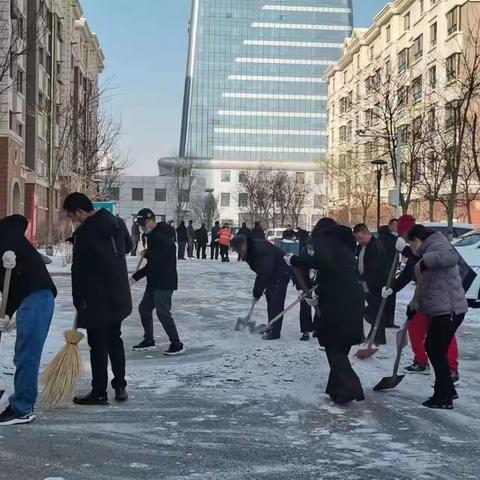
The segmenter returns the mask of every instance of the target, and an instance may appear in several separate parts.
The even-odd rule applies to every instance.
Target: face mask
[[[146,234],[150,233],[150,229],[147,227],[143,225],[142,227],[141,225],[141,228],[144,234]]]

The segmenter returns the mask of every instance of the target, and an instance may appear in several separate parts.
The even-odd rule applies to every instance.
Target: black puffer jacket
[[[206,246],[208,243],[208,232],[206,228],[207,227],[201,227],[195,231],[195,239],[198,245],[201,246]]]
[[[30,295],[40,290],[50,289],[56,297],[57,292],[54,284],[46,268],[44,261],[38,252],[32,245],[25,236],[28,225],[27,219],[20,215],[13,215],[0,220],[0,288],[3,289],[3,285],[5,273],[1,259],[6,251],[13,251],[16,256],[16,266],[12,273],[11,281],[6,313],[11,317],[18,309],[21,303]]]
[[[171,238],[171,228],[166,223],[160,222],[148,235],[148,248],[146,256],[147,260],[147,265],[134,274],[133,278],[137,281],[147,276],[147,286],[155,290],[165,290],[172,291],[177,290],[178,286],[176,251],[176,247]]]
[[[127,252],[126,240],[123,227],[116,217],[105,209],[101,209],[86,220],[75,232],[72,271],[72,285],[73,301],[78,314],[77,325],[81,328],[96,328],[103,324],[109,324],[121,322],[130,315],[132,308],[132,303],[125,256]]]
[[[316,316],[314,327],[319,336],[319,340],[322,345],[353,345],[361,343],[363,339],[363,325],[364,295],[356,265],[355,252],[356,242],[351,230],[345,226],[335,225],[323,231],[315,240],[315,256],[292,257],[292,265],[296,268],[306,267],[317,270],[317,285],[316,293],[318,297],[321,316]]]
[[[178,242],[188,242],[188,236],[186,227],[184,223],[183,223],[178,226],[176,231],[177,233],[177,238]]]
[[[394,260],[396,252],[396,243],[399,237],[395,235],[389,230],[388,226],[381,226],[378,232],[378,240],[381,244],[385,253],[387,263],[392,264]]]
[[[255,240],[247,237],[247,254],[245,259],[251,270],[257,274],[252,295],[257,299],[261,298],[265,291],[279,276],[290,276],[290,270],[284,262],[284,253],[279,249],[266,240]]]

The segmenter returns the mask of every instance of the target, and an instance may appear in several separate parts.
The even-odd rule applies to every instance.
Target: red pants
[[[425,340],[430,324],[430,319],[423,314],[417,313],[408,324],[408,332],[411,344],[412,351],[413,351],[416,363],[422,365],[428,365],[428,357],[425,346]],[[448,351],[448,361],[451,373],[454,373],[458,371],[458,358],[459,354],[457,341],[455,335],[450,344]]]

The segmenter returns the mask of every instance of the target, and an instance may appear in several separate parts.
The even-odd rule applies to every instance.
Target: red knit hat
[[[416,220],[413,216],[409,215],[404,215],[399,218],[398,222],[397,229],[399,235],[402,236],[409,232],[416,224]]]

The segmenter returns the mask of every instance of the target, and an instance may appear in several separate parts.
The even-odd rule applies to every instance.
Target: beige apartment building
[[[0,217],[14,213],[25,214],[30,222],[30,237],[34,240],[43,228],[49,214],[56,218],[60,206],[62,183],[78,174],[79,153],[75,149],[71,124],[74,120],[80,128],[92,119],[82,116],[84,100],[98,90],[98,80],[104,66],[104,56],[97,38],[91,31],[85,18],[79,0],[0,0],[0,28],[3,33],[2,41],[14,47],[1,49],[0,68]],[[8,53],[14,61],[7,60]]]
[[[436,130],[440,124],[452,121],[449,101],[455,94],[452,85],[460,70],[460,54],[464,50],[466,30],[479,30],[480,0],[398,0],[387,5],[375,18],[371,28],[354,30],[352,37],[345,41],[342,58],[325,74],[329,87],[328,103],[329,119],[329,145],[327,157],[328,173],[328,212],[347,223],[366,220],[373,225],[376,214],[376,168],[382,169],[382,222],[395,213],[394,204],[399,202],[394,189],[398,178],[396,166],[401,163],[399,175],[413,180],[402,188],[403,197],[410,200],[409,212],[421,216],[424,212],[422,191],[412,187],[421,173],[416,171],[419,162],[409,161],[425,152],[420,150],[420,132]],[[370,163],[381,159],[387,163],[380,168]]]

